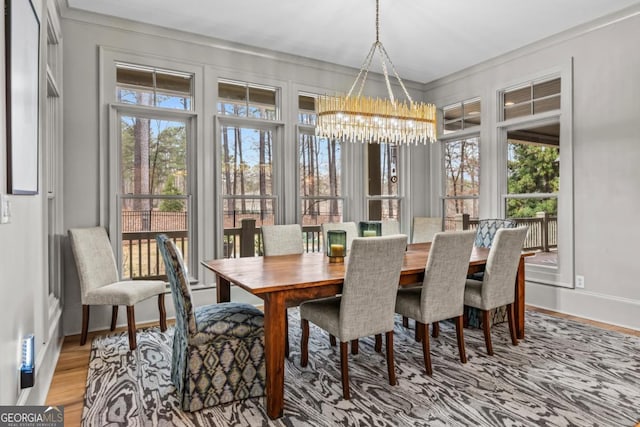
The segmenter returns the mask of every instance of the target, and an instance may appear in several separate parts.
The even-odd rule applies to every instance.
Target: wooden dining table
[[[305,253],[293,255],[218,259],[201,262],[204,266],[216,274],[217,290],[217,302],[230,302],[230,289],[232,283],[260,298],[264,301],[265,354],[266,362],[266,400],[268,416],[273,419],[283,416],[284,400],[285,348],[286,326],[285,321],[286,309],[297,305],[306,300],[337,295],[341,292],[345,274],[346,263],[330,263],[328,257],[321,253]],[[431,244],[426,243],[408,245],[398,285],[403,286],[422,282]],[[525,296],[524,257],[533,253],[523,253],[520,259],[515,285],[515,301],[514,305],[517,335],[520,339],[524,338],[524,302]],[[490,249],[474,247],[469,262],[469,274],[484,270]]]

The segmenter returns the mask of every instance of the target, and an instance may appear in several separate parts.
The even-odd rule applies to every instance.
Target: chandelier
[[[346,96],[319,96],[316,102],[317,121],[316,136],[366,143],[415,144],[419,143],[434,142],[436,138],[436,109],[434,105],[413,101],[404,85],[379,38],[379,0],[376,0],[376,39],[365,59],[355,80]],[[389,99],[372,98],[361,96],[375,52],[379,54]],[[400,101],[395,98],[392,90],[388,72],[389,66],[402,89],[407,101]],[[356,86],[360,86],[356,96],[352,96]]]

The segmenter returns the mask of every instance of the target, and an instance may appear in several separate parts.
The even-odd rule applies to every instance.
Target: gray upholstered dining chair
[[[491,324],[490,311],[498,307],[506,306],[509,328],[513,345],[518,345],[515,328],[513,304],[515,299],[515,281],[525,238],[528,230],[525,226],[516,228],[502,228],[497,230],[488,257],[482,281],[467,279],[464,295],[464,305],[481,310],[483,316],[482,325],[488,354],[493,355],[490,331]]]
[[[352,242],[354,238],[358,237],[358,230],[357,226],[355,222],[331,222],[321,224],[321,228],[323,237],[323,241],[326,246],[327,239],[327,231],[332,230],[342,230],[346,231],[347,245],[347,250],[350,250]]]
[[[108,305],[112,306],[111,330],[115,330],[119,306],[124,304],[127,308],[127,317],[129,346],[132,351],[137,347],[134,304],[157,295],[161,330],[166,331],[166,314],[164,302],[164,294],[166,290],[164,281],[120,280],[115,259],[106,230],[102,227],[91,227],[89,228],[73,228],[68,231],[69,238],[77,269],[80,285],[82,308],[82,328],[80,345],[85,345],[87,337],[90,311],[90,305]]]
[[[264,317],[262,312],[250,304],[233,302],[220,303],[196,307],[193,306],[189,281],[182,257],[174,242],[165,235],[160,233],[156,238],[168,277],[176,313],[176,324],[173,337],[173,348],[171,364],[171,379],[176,389],[182,409],[186,411],[196,411],[200,409],[254,397],[264,396],[266,388],[266,364],[264,350]]]
[[[381,235],[384,236],[389,235],[400,234],[400,225],[398,221],[394,219],[390,219],[386,220],[382,220],[381,223]]]
[[[417,334],[422,342],[424,363],[427,374],[431,377],[432,373],[428,328],[428,324],[434,324],[442,320],[455,319],[459,356],[462,363],[466,363],[463,329],[464,297],[465,284],[475,233],[474,231],[436,232],[429,253],[423,283],[421,287],[405,289],[399,289],[396,301],[395,311],[403,316],[415,319],[416,323]]]
[[[393,349],[394,310],[398,284],[406,246],[406,235],[395,235],[370,238],[355,238],[347,262],[343,288],[341,296],[310,301],[301,304],[300,311],[302,330],[301,355],[301,366],[307,366],[308,354],[309,320],[313,323],[339,339],[340,345],[343,397],[348,400],[350,396],[348,373],[348,343],[359,338],[382,334],[386,334],[386,353],[389,381],[392,386],[396,384]]]
[[[442,231],[442,217],[413,217],[412,237],[411,242],[414,243],[432,242],[435,233]]]
[[[273,256],[295,254],[300,254],[304,252],[302,228],[299,224],[289,224],[285,225],[265,225],[261,226],[264,256]]]
[[[302,229],[299,224],[289,224],[285,225],[264,225],[261,227],[264,256],[276,256],[283,255],[300,254],[304,253]],[[285,330],[287,334],[285,338],[285,356],[289,357],[288,320],[288,315],[285,314]]]

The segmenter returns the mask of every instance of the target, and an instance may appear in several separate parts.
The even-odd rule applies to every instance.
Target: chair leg
[[[414,338],[416,342],[421,342],[423,333],[421,329],[424,325],[416,320],[415,325],[415,336]]]
[[[329,336],[330,340],[330,345],[335,347],[337,344],[336,345],[336,340],[335,336],[334,336],[330,334]]]
[[[403,327],[408,328],[409,328],[409,321],[408,317],[404,316],[402,316],[402,321]]]
[[[351,341],[351,354],[356,355],[359,353],[359,340],[357,339]]]
[[[112,316],[110,330],[113,331],[114,331],[116,327],[118,314],[118,310],[119,306],[115,305],[113,305],[112,308]]]
[[[164,332],[167,330],[166,315],[166,311],[164,299],[164,293],[162,293],[158,295],[158,300],[159,318],[161,331]]]
[[[382,335],[380,334],[376,334],[375,337],[375,346],[374,348],[377,353],[380,353],[382,350]]]
[[[437,338],[439,335],[440,331],[439,322],[434,322],[432,325],[432,336],[433,338]]]
[[[129,346],[130,350],[135,350],[137,346],[136,338],[136,334],[135,315],[134,306],[127,306],[127,318],[128,330]]]
[[[515,324],[514,307],[513,303],[507,305],[507,309],[508,321],[509,328],[512,342],[513,346],[518,345],[518,340],[517,340]]]
[[[343,397],[346,401],[350,399],[349,379],[348,368],[348,342],[340,342],[341,364],[341,372],[343,392]]]
[[[389,382],[390,385],[396,385],[397,383],[396,377],[394,360],[393,339],[394,335],[393,331],[389,331],[385,333],[386,343],[386,354],[388,370]]]
[[[482,310],[483,316],[483,330],[488,355],[493,355],[493,352],[490,331],[490,310]]]
[[[289,343],[288,324],[288,313],[286,308],[285,310],[285,317],[284,321],[285,327],[285,357],[289,359]]]
[[[82,310],[82,330],[81,334],[80,345],[84,345],[85,344],[87,339],[88,329],[90,310],[90,306],[88,305],[84,305],[83,303]]]
[[[455,318],[456,330],[457,340],[459,352],[460,360],[463,364],[467,362],[464,340],[464,320],[462,315]]]
[[[423,351],[423,357],[426,371],[428,376],[432,376],[432,369],[430,353],[430,348],[428,328],[428,324],[424,324],[420,323],[420,328],[421,336]]]
[[[309,323],[307,319],[302,319],[301,324],[302,329],[301,348],[301,357],[300,364],[302,367],[306,367],[308,363],[308,350],[309,328]]]

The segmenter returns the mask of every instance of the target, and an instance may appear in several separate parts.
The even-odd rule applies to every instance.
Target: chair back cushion
[[[156,238],[159,250],[163,258],[166,272],[170,286],[176,313],[176,334],[184,334],[185,342],[187,338],[197,332],[197,328],[192,301],[190,288],[187,271],[181,254],[173,241],[168,238],[165,234],[158,234]]]
[[[475,231],[442,232],[435,234],[429,253],[424,278],[420,304],[420,310],[423,318],[419,320],[423,323],[431,323],[435,321],[443,320],[462,315],[464,310],[464,293],[467,273],[475,235]]]
[[[104,286],[117,282],[119,277],[115,259],[106,230],[102,227],[92,227],[90,228],[75,228],[68,231],[71,247],[76,264],[80,283],[81,295],[81,299],[84,305],[86,296],[90,292]]]
[[[502,306],[513,302],[515,298],[515,286],[514,286],[523,245],[528,231],[527,227],[520,227],[516,228],[506,228],[498,229],[495,236],[494,241],[489,253],[482,283],[481,293],[482,305],[488,309]]]
[[[388,219],[390,220],[382,220],[381,223],[381,235],[384,236],[391,235],[400,234],[400,225],[398,221],[393,219]]]
[[[270,256],[296,254],[300,254],[304,252],[302,229],[299,224],[288,224],[286,225],[263,225],[261,228],[264,253],[265,256]]]
[[[435,234],[442,231],[442,217],[413,217],[413,224],[412,243],[418,243],[431,242]]]
[[[395,303],[402,264],[406,248],[407,236],[403,235],[362,238],[355,238],[348,258],[344,281],[339,320],[340,337],[342,341],[381,333],[393,330],[394,324]]]
[[[327,241],[327,231],[332,230],[342,230],[346,231],[347,246],[347,250],[350,250],[352,243],[354,238],[358,237],[358,229],[355,222],[333,222],[329,223],[325,223],[321,224],[321,226],[323,237],[323,244],[326,245]],[[325,248],[324,248],[326,253],[326,246]]]
[[[498,229],[503,228],[515,228],[517,225],[515,221],[506,219],[483,219],[478,222],[478,226],[476,232],[476,237],[474,245],[477,247],[482,247],[491,248],[494,237]]]

